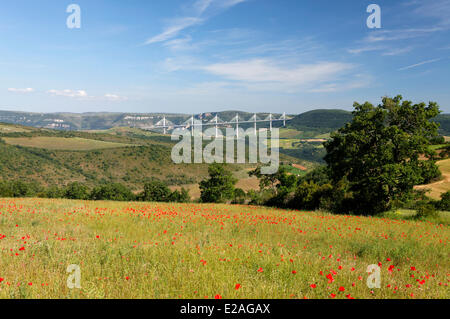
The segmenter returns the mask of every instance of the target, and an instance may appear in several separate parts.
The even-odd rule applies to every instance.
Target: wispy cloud
[[[173,38],[179,34],[179,32],[187,28],[201,23],[204,19],[193,17],[183,17],[185,18],[176,19],[172,21],[171,25],[166,28],[163,32],[153,37],[148,39],[145,43],[147,45],[159,42],[163,42]]]
[[[19,93],[23,94],[30,93],[34,92],[34,89],[32,88],[8,88],[8,91],[14,93]]]
[[[203,23],[210,18],[215,15],[240,3],[247,1],[248,0],[197,0],[189,7],[187,11],[191,11],[192,14],[179,18],[170,19],[168,24],[163,32],[146,40],[144,44],[148,45],[165,41],[170,40],[178,36],[183,30]]]
[[[303,91],[308,91],[312,92],[313,89],[331,82],[337,83],[346,82],[351,75],[347,74],[357,66],[349,63],[333,62],[322,62],[310,64],[288,65],[282,65],[271,59],[254,59],[225,63],[218,63],[204,66],[202,69],[209,73],[230,81],[229,85],[238,85],[250,90],[273,91],[292,93]]]
[[[384,56],[395,56],[400,55],[411,52],[413,49],[412,45],[408,47],[397,48],[387,49],[381,54]]]
[[[365,38],[365,42],[373,43],[387,41],[394,41],[405,40],[414,38],[427,36],[430,34],[441,31],[445,31],[445,27],[435,26],[436,27],[422,28],[399,29],[393,30],[385,30],[373,31]]]
[[[121,96],[116,94],[112,94],[108,93],[109,94],[105,94],[104,97],[106,100],[115,102],[118,101],[123,101],[128,100],[128,98],[124,96]]]
[[[413,47],[412,46],[396,48],[393,48],[387,45],[379,45],[377,46],[370,45],[366,46],[363,46],[358,48],[352,49],[347,50],[349,53],[357,55],[362,53],[371,52],[382,51],[381,55],[384,56],[395,56],[404,54],[412,51]]]
[[[328,77],[353,68],[353,64],[331,62],[327,62],[307,65],[289,66],[282,67],[269,59],[252,59],[254,60],[232,62],[228,63],[219,63],[206,66],[203,68],[209,72],[226,78],[232,80],[238,81],[261,82],[281,82],[301,84],[311,82],[323,80],[327,79]]]
[[[83,90],[72,90],[68,89],[62,90],[57,90],[53,89],[46,92],[49,94],[55,96],[60,96],[74,98],[87,98],[88,96],[87,92]]]
[[[93,101],[91,100],[106,101],[114,102],[125,101],[129,99],[127,97],[112,93],[107,93],[101,96],[92,96],[88,94],[86,90],[70,90],[72,89],[58,90],[53,89],[48,91],[45,93],[52,95],[52,96],[72,98],[82,100],[88,100]]]
[[[433,19],[439,26],[446,27],[450,27],[450,1],[446,0],[413,0],[406,4],[412,6],[416,6],[413,12],[415,15],[419,16]]]
[[[406,70],[418,67],[423,65],[437,62],[442,60],[442,58],[438,58],[436,59],[435,59],[423,61],[422,62],[411,65],[398,69],[400,71]]]

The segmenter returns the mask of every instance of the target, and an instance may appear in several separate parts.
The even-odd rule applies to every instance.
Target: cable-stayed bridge
[[[144,128],[147,130],[162,130],[164,134],[175,129],[190,129],[193,135],[195,130],[202,130],[203,127],[215,127],[216,131],[216,138],[219,134],[219,128],[224,127],[235,126],[237,134],[239,134],[239,126],[242,125],[253,124],[255,135],[258,133],[258,124],[265,123],[269,123],[269,130],[272,131],[274,122],[283,122],[283,126],[286,126],[286,122],[290,120],[284,112],[280,118],[278,118],[271,113],[264,119],[260,119],[256,113],[253,116],[246,120],[242,119],[238,114],[232,119],[228,121],[224,121],[216,114],[211,120],[207,121],[196,119],[194,115],[184,122],[180,124],[175,124],[169,120],[165,116],[155,124]]]

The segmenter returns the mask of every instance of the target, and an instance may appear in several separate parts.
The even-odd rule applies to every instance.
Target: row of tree
[[[76,182],[71,183],[64,187],[51,186],[49,187],[43,187],[35,182],[27,183],[20,181],[0,181],[0,197],[30,197],[53,198],[61,198],[81,200],[99,200],[122,201],[136,201],[159,202],[189,202],[191,199],[188,191],[183,188],[180,190],[171,191],[166,184],[158,180],[154,180],[144,184],[144,190],[138,194],[135,194],[125,186],[119,183],[112,183],[100,185],[91,189],[86,185],[82,183]]]

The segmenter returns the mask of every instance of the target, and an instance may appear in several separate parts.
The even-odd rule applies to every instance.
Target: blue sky
[[[17,0],[0,2],[0,109],[41,112],[173,112],[194,113],[235,109],[250,111],[264,111],[298,113],[319,108],[339,108],[351,110],[354,101],[379,103],[381,96],[402,94],[406,98],[415,101],[437,101],[445,112],[450,112],[450,0],[363,1],[359,0],[332,1],[306,0],[86,0]],[[365,10],[371,2],[381,6],[382,29],[369,29],[365,23],[370,14]],[[68,29],[66,7],[74,2],[81,7],[81,29]]]

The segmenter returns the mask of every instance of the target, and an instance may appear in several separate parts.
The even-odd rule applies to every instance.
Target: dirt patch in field
[[[415,189],[420,190],[428,190],[427,195],[434,199],[439,199],[442,194],[450,190],[450,159],[437,162],[442,174],[443,179],[439,181],[426,185],[416,186]]]
[[[292,164],[293,167],[299,169],[303,171],[307,171],[307,168],[301,165],[297,164]]]

